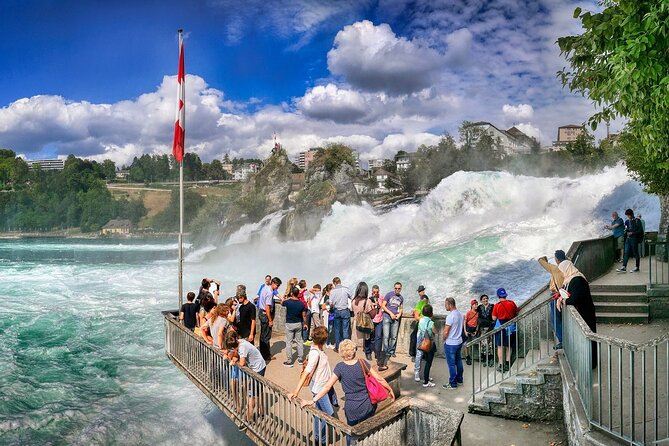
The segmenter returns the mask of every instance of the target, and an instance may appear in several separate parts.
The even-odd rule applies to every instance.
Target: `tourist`
[[[363,327],[359,327],[357,323],[360,314],[364,313],[369,315],[371,308],[371,303],[368,297],[368,286],[366,282],[360,282],[356,288],[355,295],[352,301],[353,323],[352,334],[352,339],[358,347],[364,347],[364,344],[370,337],[372,329],[367,330]],[[367,360],[371,360],[371,351],[369,354],[366,353]],[[368,320],[371,321],[371,316]]]
[[[645,246],[644,242],[645,236],[645,220],[643,219],[641,214],[637,214],[636,218],[637,222],[641,225],[641,233],[640,237],[638,241],[638,250],[640,257],[644,257],[645,255]]]
[[[211,310],[216,304],[214,300],[212,295],[207,291],[205,291],[201,300],[198,315],[198,326],[203,327],[206,321],[205,317]]]
[[[413,314],[413,319],[411,324],[412,330],[410,337],[409,355],[412,359],[417,356],[417,352],[416,347],[417,337],[418,323],[422,317],[422,310],[425,305],[429,302],[429,298],[425,293],[425,287],[421,284],[417,289],[418,296],[417,303],[414,309]],[[416,360],[416,364],[420,364],[420,359]]]
[[[322,289],[320,284],[315,284],[310,291],[308,305],[311,313],[311,317],[310,332],[313,333],[313,330],[318,327],[323,326],[323,322],[321,316],[321,305],[323,302],[323,298]]]
[[[423,369],[423,387],[434,387],[435,385],[430,377],[430,371],[436,351],[436,343],[435,341],[437,332],[433,319],[433,308],[429,303],[422,307],[422,313],[421,318],[418,324],[417,337],[417,347],[420,347],[424,339],[428,338],[432,341],[430,351],[423,351],[417,348],[416,362],[421,358],[425,360],[425,366]],[[416,365],[417,370],[420,370],[420,365]]]
[[[612,231],[612,235],[614,239],[615,255],[615,262],[622,261],[624,244],[624,223],[623,219],[619,217],[618,213],[614,211],[611,215],[612,221],[610,225],[605,225],[605,228]]]
[[[211,335],[210,320],[216,311],[216,306],[213,302],[213,298],[209,297],[205,300],[205,304],[210,311],[204,312],[204,305],[202,308],[201,324],[195,332],[194,330],[195,335],[199,334],[207,344],[212,345],[213,339]]]
[[[349,288],[342,285],[340,277],[334,277],[332,282],[334,287],[330,292],[329,300],[330,302],[330,311],[334,312],[335,349],[337,351],[342,340],[349,339],[350,327],[350,302],[352,297]]]
[[[299,281],[296,277],[292,277],[294,278],[289,279],[287,285],[286,283],[286,288],[284,292],[284,298],[288,298],[292,292],[292,289],[296,286],[298,286]]]
[[[307,287],[307,282],[303,279],[298,282],[299,291],[300,290],[298,298],[303,304],[305,308],[306,321],[307,327],[303,329],[301,335],[302,339],[305,344],[310,345],[310,332],[311,320],[312,316],[310,306],[311,293]]]
[[[498,370],[502,372],[510,371],[512,346],[515,339],[515,324],[512,324],[503,330],[495,334],[495,343],[497,347],[498,361],[499,359]],[[494,306],[493,313],[493,318],[496,322],[495,328],[497,328],[516,317],[518,313],[518,309],[514,301],[507,299],[508,295],[504,288],[498,288],[497,295],[499,302]]]
[[[265,376],[266,364],[260,352],[255,346],[244,339],[241,339],[236,331],[229,331],[226,340],[226,345],[229,350],[233,350],[229,354],[232,358],[231,362],[233,366],[237,364],[237,356],[239,364],[242,368],[247,367],[262,376]],[[249,396],[246,414],[246,421],[251,422],[253,417],[254,405],[259,393],[259,384],[250,378],[249,383]],[[254,305],[249,302],[250,305]]]
[[[218,349],[224,348],[225,344],[225,334],[230,324],[229,323],[228,316],[230,312],[230,308],[224,304],[218,304],[211,313],[209,324],[210,333],[212,338],[213,346]]]
[[[266,275],[264,279],[264,283],[259,287],[256,297],[254,298],[254,302],[257,307],[258,304],[260,295],[264,287],[269,287],[271,283],[271,280],[272,276],[270,275]]]
[[[187,296],[187,302],[183,304],[180,310],[179,319],[188,330],[193,331],[197,324],[197,316],[198,308],[194,302],[195,296],[195,292],[188,292],[186,298]]]
[[[395,282],[393,292],[387,293],[382,304],[382,309],[384,313],[383,317],[383,346],[384,354],[383,365],[387,366],[388,359],[395,354],[400,321],[403,311],[403,306],[404,298],[401,293],[403,285],[399,282]]]
[[[349,426],[354,426],[374,415],[376,411],[376,405],[372,405],[367,389],[365,375],[366,370],[387,390],[392,402],[395,398],[392,388],[378,372],[371,368],[368,362],[356,359],[357,348],[352,340],[344,340],[340,343],[339,351],[342,361],[335,366],[332,376],[319,392],[315,395],[311,401],[303,401],[302,407],[315,404],[339,381],[345,394],[345,401],[344,412]]]
[[[477,310],[479,314],[479,329],[481,334],[486,333],[494,327],[495,322],[492,318],[492,313],[494,305],[489,302],[489,296],[483,293],[479,298],[481,303]],[[480,347],[481,351],[480,356],[482,359],[482,367],[490,367],[494,366],[494,348],[490,339],[486,338],[481,342]]]
[[[557,305],[560,310],[565,305],[573,305],[583,320],[588,326],[593,333],[596,333],[596,312],[588,282],[583,274],[575,267],[571,261],[567,260],[560,263],[559,267],[564,276],[564,281],[563,288],[568,292],[569,296],[567,299],[561,297],[558,301]],[[594,369],[597,363],[597,345],[593,340],[591,349],[593,361],[592,364]]]
[[[370,300],[372,309],[370,315],[374,324],[374,331],[370,339],[365,342],[365,353],[370,355],[373,349],[377,363],[377,367],[382,371],[388,369],[383,364],[383,317],[384,313],[382,310],[383,296],[380,295],[380,289],[378,285],[373,285]]]
[[[462,340],[464,321],[463,315],[457,310],[455,300],[451,297],[445,298],[445,307],[448,314],[446,318],[443,332],[444,346],[444,353],[449,371],[449,383],[443,385],[444,389],[451,390],[456,389],[458,385],[463,383],[463,374],[464,370],[462,362]]]
[[[259,298],[259,318],[261,326],[259,348],[266,362],[273,359],[270,350],[270,346],[275,308],[274,293],[282,283],[278,277],[273,277],[269,287],[264,287]]]
[[[236,295],[238,316],[236,325],[236,329],[239,337],[244,339],[251,343],[254,342],[256,330],[256,307],[253,303],[249,302],[245,290],[241,290]]]
[[[616,271],[625,273],[627,265],[630,256],[634,256],[636,263],[635,268],[629,271],[632,272],[639,272],[640,260],[638,248],[638,244],[643,235],[642,227],[640,221],[635,218],[634,213],[632,209],[628,209],[624,212],[627,219],[625,222],[625,248],[622,267],[618,268]]]
[[[539,264],[547,271],[550,273],[549,289],[553,297],[550,304],[550,316],[553,329],[557,342],[553,348],[556,350],[562,348],[562,315],[556,306],[556,299],[559,297],[558,290],[563,287],[564,277],[558,266],[562,261],[566,260],[566,253],[562,250],[556,250],[554,256],[556,265],[550,264],[545,256],[538,259]]]
[[[479,334],[478,306],[478,302],[475,298],[470,301],[470,310],[465,315],[464,334],[464,343],[472,341]],[[472,360],[468,346],[463,346],[464,353],[467,365],[472,365]]]
[[[319,326],[314,328],[312,335],[313,344],[309,352],[306,365],[294,392],[288,394],[289,398],[293,399],[298,395],[308,377],[312,377],[309,387],[313,398],[326,386],[332,375],[327,356],[323,350],[324,345],[328,336],[327,330],[323,327]],[[316,417],[314,423],[314,435],[316,444],[326,444],[326,428],[327,424]],[[334,416],[334,409],[332,403],[328,394],[326,393],[319,399],[315,401],[315,407],[330,416]]]
[[[299,287],[294,287],[288,297],[282,301],[281,305],[286,308],[285,325],[285,334],[286,344],[285,348],[286,354],[286,361],[282,364],[287,367],[293,367],[292,350],[293,341],[297,344],[298,364],[302,365],[304,358],[304,346],[301,335],[302,331],[306,325],[306,310],[303,302],[298,299],[300,292]]]
[[[328,338],[326,342],[326,347],[331,349],[335,349],[334,321],[334,312],[330,303],[329,298],[330,293],[333,287],[332,284],[327,284],[323,289],[323,301],[322,305],[323,319],[324,325],[328,327]]]

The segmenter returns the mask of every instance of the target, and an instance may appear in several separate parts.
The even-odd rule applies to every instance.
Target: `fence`
[[[563,338],[564,352],[587,416],[592,425],[632,445],[665,444],[669,441],[669,404],[667,396],[669,389],[669,332],[650,341],[639,344],[593,333],[573,307],[567,306],[563,314]]]
[[[646,241],[648,256],[649,286],[652,287],[665,286],[669,285],[669,242],[665,241],[661,242],[657,241]]]
[[[473,361],[471,365],[472,373],[472,401],[476,401],[477,395],[489,388],[498,384],[511,376],[525,370],[550,356],[554,352],[552,348],[553,344],[552,314],[555,310],[551,299],[547,299],[508,322],[481,335],[464,345],[472,352]],[[507,369],[504,363],[500,363],[497,356],[496,347],[503,344],[509,345],[513,353],[511,366]]]
[[[411,407],[409,398],[401,398],[368,420],[352,427],[311,407],[301,408],[299,402],[288,398],[287,392],[266,378],[248,369],[233,366],[216,350],[179,324],[173,312],[163,312],[165,324],[165,350],[172,362],[186,374],[196,386],[232,420],[245,430],[248,436],[258,444],[273,445],[310,445],[345,446],[349,441],[354,445],[367,446],[398,444],[412,444],[407,441],[409,426],[418,409]],[[441,444],[458,444],[462,413],[449,411],[459,415],[459,420],[447,442]],[[313,433],[319,430],[323,432],[320,443]],[[392,439],[398,443],[388,442]]]

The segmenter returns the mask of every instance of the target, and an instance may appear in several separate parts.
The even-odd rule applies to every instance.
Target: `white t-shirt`
[[[213,341],[214,346],[220,349],[222,347],[218,343],[218,335],[221,330],[225,331],[229,323],[226,317],[218,316],[213,324],[211,324],[210,329],[211,334]]]
[[[252,344],[243,339],[239,339],[239,344],[238,351],[240,358],[246,358],[247,366],[256,372],[259,372],[266,368],[266,363],[259,350]]]
[[[455,308],[446,318],[445,325],[451,326],[447,338],[445,341],[445,345],[459,345],[462,343],[462,339],[464,319],[463,315]]]
[[[320,313],[320,306],[322,299],[321,292],[317,292],[313,293],[310,293],[308,303],[309,301],[309,306],[312,313]]]
[[[305,367],[305,371],[312,374],[312,378],[310,386],[311,393],[317,394],[321,390],[331,377],[331,371],[327,357],[325,353],[316,347],[312,347],[309,352],[307,366]]]

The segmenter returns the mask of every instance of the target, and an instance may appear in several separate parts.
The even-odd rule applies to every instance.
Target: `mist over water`
[[[26,239],[0,241],[0,395],[0,444],[169,444],[218,443],[243,445],[250,443],[164,356],[162,311],[177,308],[176,243],[172,241]],[[502,285],[520,302],[548,280],[534,260],[559,248],[567,249],[573,240],[604,235],[610,212],[630,207],[643,214],[649,231],[658,228],[659,203],[628,178],[623,167],[576,179],[552,179],[515,176],[504,173],[458,173],[444,180],[421,204],[403,205],[380,215],[369,206],[336,206],[313,241],[278,243],[277,232],[281,215],[272,215],[262,222],[242,228],[221,247],[202,247],[189,252],[185,266],[184,288],[196,291],[202,276],[223,279],[223,296],[231,295],[237,282],[248,284],[251,294],[267,272],[285,279],[295,276],[324,284],[337,274],[352,287],[360,280],[379,284],[385,293],[396,279],[403,282],[409,303],[414,302],[416,286],[424,283],[440,310],[443,296],[454,296],[460,304],[481,292],[491,293]]]

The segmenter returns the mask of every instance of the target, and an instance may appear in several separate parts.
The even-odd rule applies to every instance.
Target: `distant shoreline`
[[[38,232],[16,231],[9,232],[0,232],[0,239],[5,240],[20,239],[43,238],[87,239],[98,239],[103,240],[107,239],[120,240],[129,239],[127,240],[148,239],[176,239],[179,233],[150,233],[123,235],[101,235],[98,233],[85,233],[61,231]],[[183,235],[188,236],[188,234]]]

